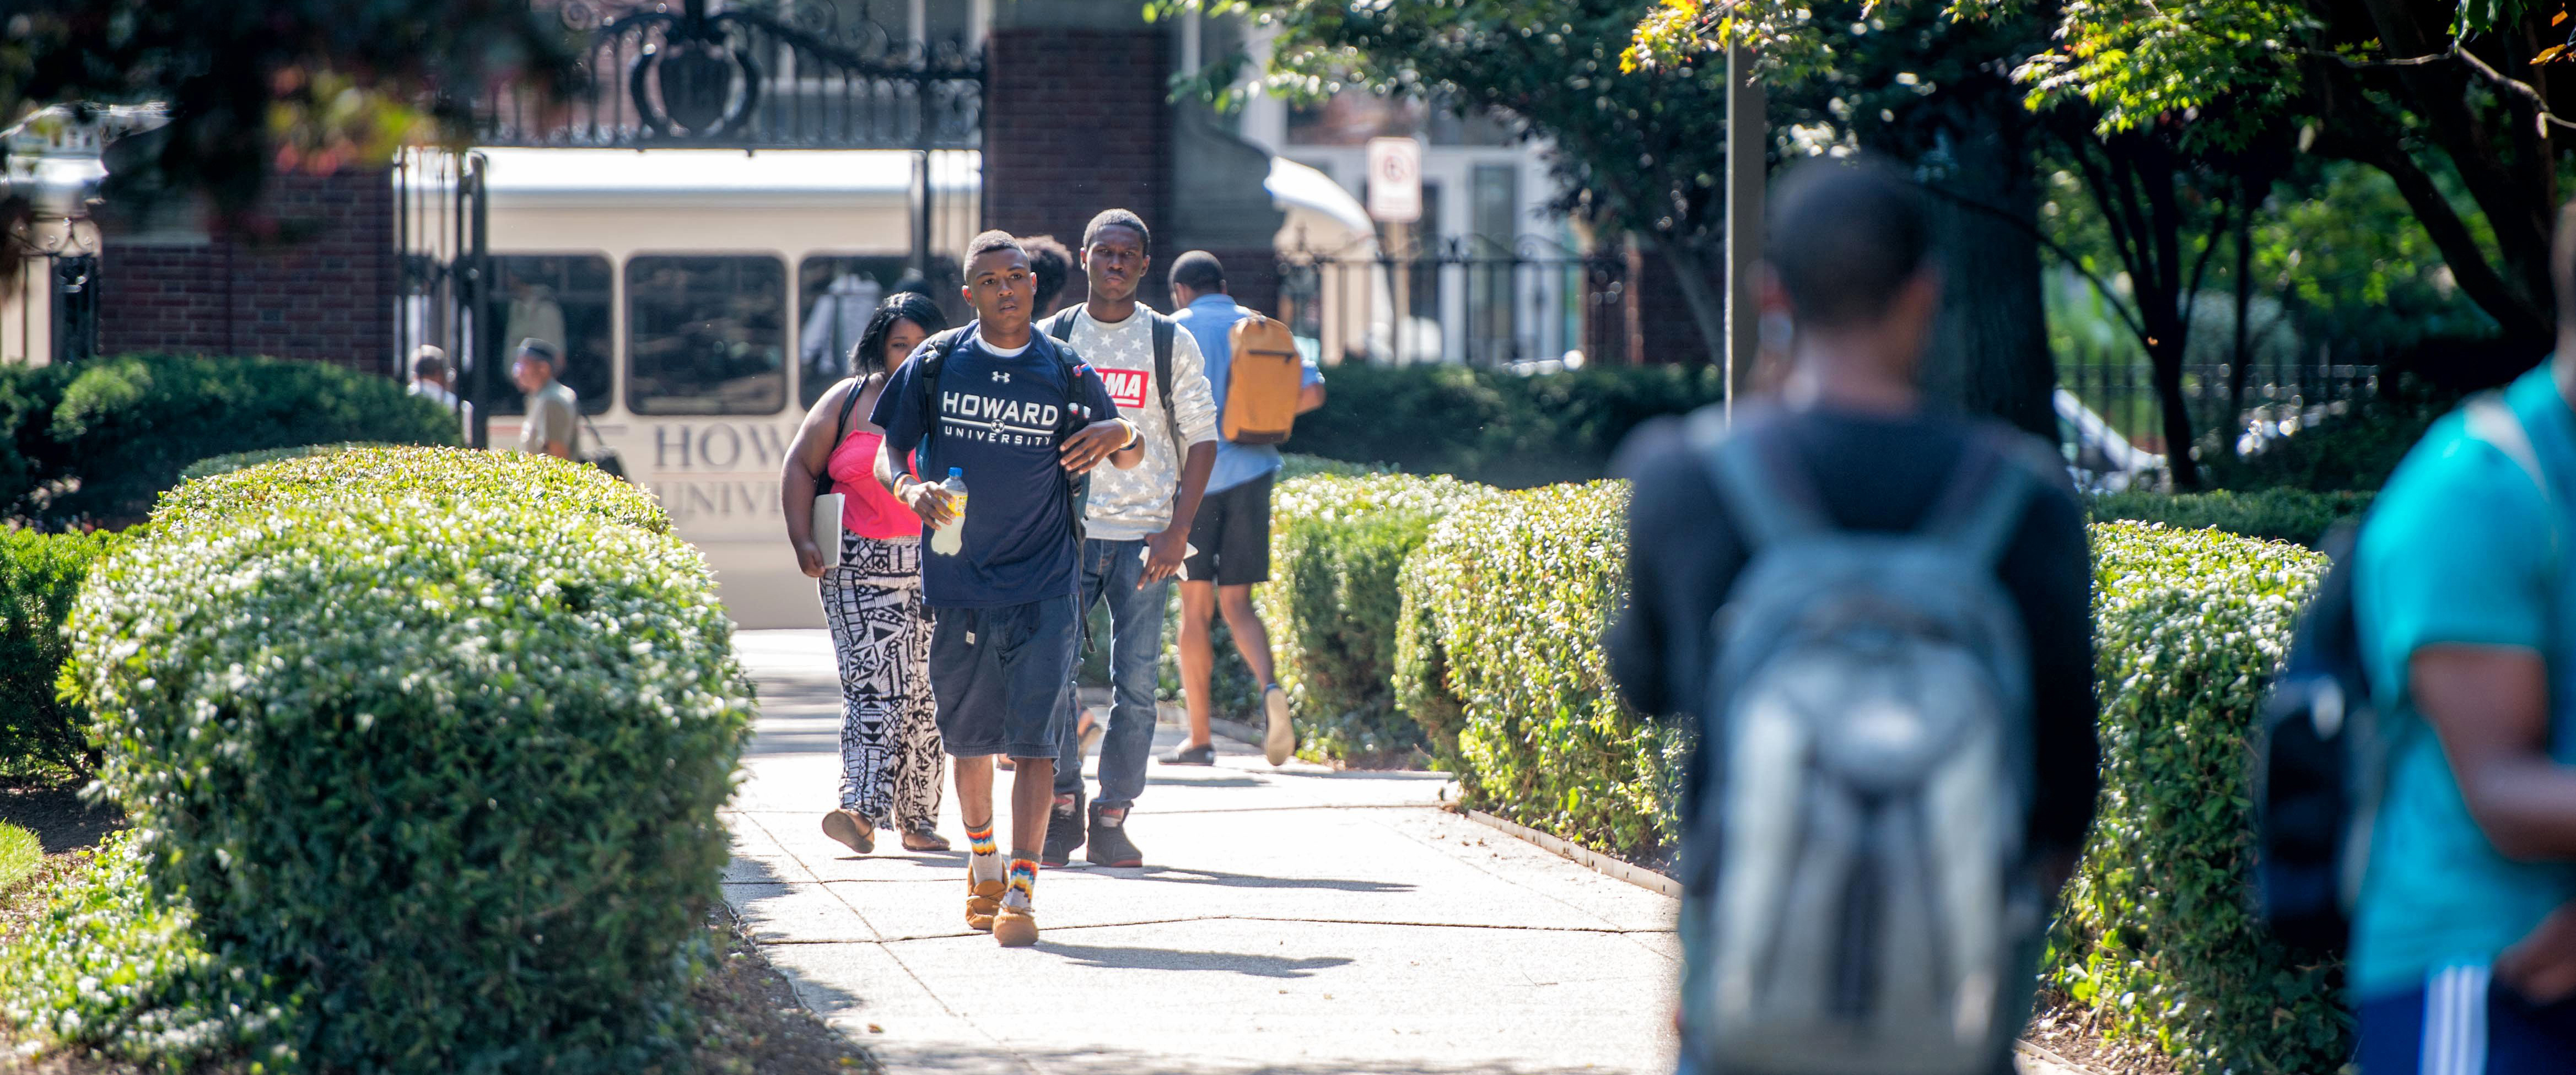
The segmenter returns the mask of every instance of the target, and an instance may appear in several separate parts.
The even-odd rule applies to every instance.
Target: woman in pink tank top
[[[950,844],[935,831],[945,767],[928,672],[930,627],[923,613],[921,585],[921,527],[918,517],[877,483],[872,470],[884,432],[867,420],[891,370],[907,360],[920,342],[946,328],[946,317],[926,294],[899,291],[879,305],[850,357],[853,376],[832,387],[808,412],[783,467],[782,492],[790,543],[805,574],[817,578],[839,665],[843,702],[839,805],[822,819],[824,833],[862,854],[872,852],[877,828],[895,829],[907,851],[947,850]],[[819,490],[845,494],[840,564],[829,567],[813,536],[813,501]]]

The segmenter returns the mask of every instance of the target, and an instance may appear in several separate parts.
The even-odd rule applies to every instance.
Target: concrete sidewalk
[[[893,1071],[1053,1073],[1670,1072],[1670,997],[1679,964],[1672,900],[1590,871],[1434,806],[1443,778],[1433,773],[1337,773],[1298,762],[1274,771],[1251,750],[1222,740],[1216,768],[1153,767],[1130,825],[1149,867],[1044,871],[1036,891],[1042,939],[1033,949],[1006,950],[963,927],[963,854],[910,854],[886,833],[876,856],[859,857],[821,835],[818,818],[835,803],[839,701],[827,638],[819,631],[744,632],[737,645],[759,682],[763,716],[729,820],[736,844],[725,893],[810,1008],[875,1051]],[[943,801],[942,832],[963,848],[954,803]],[[1177,728],[1159,731],[1157,754],[1178,743]]]

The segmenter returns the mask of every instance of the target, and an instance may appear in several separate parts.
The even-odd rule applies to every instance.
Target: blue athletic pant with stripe
[[[2576,1000],[2541,1006],[2529,1003],[2508,987],[2494,982],[2486,965],[2448,967],[2430,975],[2422,988],[2363,1001],[2358,1008],[2360,1075],[2576,1075]]]

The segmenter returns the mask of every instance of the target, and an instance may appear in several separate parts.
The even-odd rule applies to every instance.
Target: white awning
[[[1304,210],[1339,225],[1349,235],[1337,238],[1327,235],[1308,235],[1307,242],[1310,246],[1329,250],[1363,237],[1374,243],[1375,226],[1362,203],[1345,188],[1319,169],[1282,157],[1273,156],[1265,188],[1283,210]],[[1294,236],[1284,239],[1293,244]]]

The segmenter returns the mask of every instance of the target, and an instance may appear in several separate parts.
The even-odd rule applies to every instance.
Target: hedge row
[[[408,396],[399,381],[323,363],[266,359],[131,355],[64,366],[0,366],[0,515],[57,520],[96,518],[120,523],[146,514],[158,494],[176,485],[188,464],[222,454],[332,442],[365,441],[417,444],[456,444],[461,431],[453,414],[429,401]]]
[[[1670,800],[1690,744],[1682,730],[1643,719],[1619,701],[1600,640],[1624,593],[1624,484],[1605,482],[1530,490],[1471,503],[1437,526],[1402,572],[1402,621],[1394,673],[1401,704],[1426,729],[1446,767],[1457,775],[1465,803],[1582,844],[1646,858],[1671,845],[1679,832]]]
[[[2340,968],[2302,965],[2270,938],[2252,914],[2252,753],[2263,685],[2285,656],[2297,610],[2324,572],[2324,557],[2285,544],[2136,524],[2093,527],[2103,792],[2091,839],[2056,922],[2043,984],[2074,1003],[2092,1008],[2111,1033],[2155,1045],[2197,1069],[2293,1073],[2333,1071],[2349,1056],[2348,1025],[2339,1005]]]
[[[0,758],[33,758],[72,769],[87,769],[92,762],[86,738],[87,709],[57,697],[57,682],[69,649],[61,630],[82,583],[95,563],[123,541],[112,532],[44,534],[22,529],[0,528]]]
[[[1296,451],[1361,463],[1390,463],[1411,474],[1443,474],[1511,489],[1602,478],[1618,445],[1638,424],[1657,416],[1684,413],[1723,398],[1723,372],[1712,367],[1603,367],[1546,375],[1529,375],[1450,364],[1371,366],[1345,364],[1327,372],[1328,400],[1321,410],[1299,417],[1291,445]]]
[[[1271,639],[1280,681],[1300,719],[1301,754],[1373,767],[1422,760],[1426,742],[1419,724],[1398,710],[1392,681],[1401,598],[1399,578],[1406,561],[1440,519],[1497,492],[1450,478],[1391,475],[1336,477],[1318,475],[1285,482],[1273,497],[1273,584],[1255,591]]]
[[[2213,528],[2236,535],[2315,547],[2326,531],[2339,521],[2358,518],[2368,507],[2374,495],[2368,492],[2316,492],[2278,487],[2257,492],[2215,492],[2191,494],[2169,494],[2143,491],[2100,494],[2089,498],[2088,509],[2094,521],[2158,523],[2179,529],[2194,530]]]
[[[24,1034],[178,1066],[241,1055],[271,1071],[615,1071],[667,1060],[686,1038],[684,987],[706,954],[699,922],[713,902],[728,843],[717,817],[749,724],[750,696],[702,556],[675,538],[651,500],[574,462],[438,450],[366,449],[278,462],[193,483],[168,496],[144,537],[94,570],[71,618],[71,691],[95,711],[103,784],[136,824],[130,865],[110,864],[0,957],[0,1005]]]

